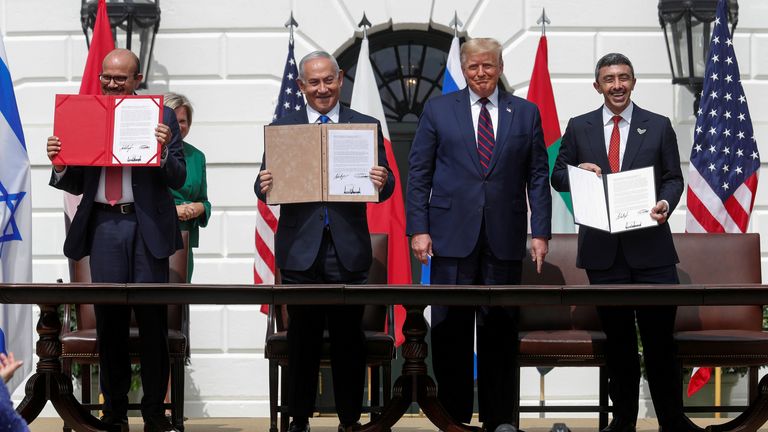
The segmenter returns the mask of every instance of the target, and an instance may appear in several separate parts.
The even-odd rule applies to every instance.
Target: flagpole
[[[367,18],[365,13],[365,11],[361,20],[358,24],[358,28],[362,28],[363,34],[363,39],[367,39],[367,32],[368,30],[372,25],[368,19]]]
[[[546,25],[551,23],[548,17],[547,16],[544,8],[542,8],[542,13],[540,17],[537,21],[536,23],[541,25],[541,32],[542,36],[546,36]]]
[[[291,10],[289,20],[283,26],[289,29],[289,42],[292,46],[293,45],[294,41],[294,28],[296,28],[300,25],[295,21],[292,11]]]
[[[458,18],[457,12],[455,10],[454,13],[454,17],[450,23],[449,24],[450,27],[453,27],[454,31],[454,37],[458,38],[458,28],[459,26],[463,26],[463,22],[461,22]]]

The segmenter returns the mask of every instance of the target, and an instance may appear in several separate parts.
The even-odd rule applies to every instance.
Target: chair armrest
[[[265,337],[268,337],[276,333],[275,310],[274,311],[275,305],[269,303],[268,309],[266,333]]]
[[[61,329],[61,333],[68,332],[71,330],[71,326],[72,318],[71,312],[73,305],[71,304],[63,304],[62,307],[64,308],[63,313],[63,317]]]

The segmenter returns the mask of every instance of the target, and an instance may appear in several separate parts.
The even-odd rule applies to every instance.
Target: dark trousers
[[[290,321],[287,335],[289,352],[288,369],[288,414],[297,419],[310,418],[313,412],[318,383],[318,377],[324,331],[327,327],[330,340],[330,353],[335,405],[341,423],[345,425],[353,424],[359,420],[361,415],[365,382],[365,338],[362,328],[363,305],[288,305]],[[363,284],[367,282],[367,272],[350,272],[343,267],[338,259],[330,231],[325,229],[318,257],[310,268],[304,271],[281,270],[282,284],[305,284],[326,283]]]
[[[432,306],[431,329],[433,368],[438,387],[438,399],[455,421],[469,423],[473,412],[474,392],[474,346],[475,320],[477,324],[477,367],[479,410],[480,419],[489,431],[503,423],[513,423],[512,408],[514,404],[515,367],[517,362],[518,340],[518,307]],[[487,243],[485,233],[481,230],[480,241],[471,254],[464,258],[432,257],[431,280],[432,284],[477,285],[500,285],[519,284],[521,279],[521,262],[500,260],[493,255]]]
[[[130,359],[128,349],[129,329],[132,308],[140,331],[140,346],[141,378],[144,395],[141,402],[141,410],[144,418],[164,415],[163,405],[169,374],[167,305],[95,305],[100,362],[100,381],[105,400],[105,415],[126,416],[131,376]],[[158,259],[152,256],[139,233],[135,215],[123,215],[94,210],[91,233],[92,239],[90,261],[92,281],[119,283],[168,282],[168,258]]]
[[[680,363],[676,360],[676,347],[673,336],[677,306],[656,306],[618,307],[597,307],[607,339],[606,354],[609,392],[614,408],[614,417],[634,423],[638,414],[639,385],[641,376],[635,322],[638,328],[643,347],[643,356],[652,399],[659,423],[666,430],[679,430],[684,421],[682,401],[682,383]],[[675,284],[679,282],[675,265],[644,269],[634,269],[627,265],[620,246],[616,261],[609,270],[586,270],[591,284],[654,284],[658,283]]]

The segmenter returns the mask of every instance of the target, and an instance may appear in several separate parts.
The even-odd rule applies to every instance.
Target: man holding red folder
[[[180,188],[185,181],[186,173],[178,123],[172,109],[164,108],[162,123],[156,126],[155,135],[162,148],[160,167],[111,167],[54,165],[50,185],[76,195],[82,194],[82,199],[68,232],[64,245],[64,254],[75,261],[89,255],[92,282],[129,283],[165,283],[169,277],[168,257],[183,246],[173,200],[167,188]],[[101,376],[100,380],[105,399],[103,422],[119,426],[121,431],[128,431],[127,410],[131,373],[128,349],[128,330],[133,308],[140,331],[141,378],[144,393],[141,409],[146,432],[177,430],[165,416],[163,405],[169,374],[167,330],[167,305],[95,305]],[[130,50],[116,49],[104,58],[100,78],[102,95],[133,95],[143,77],[139,72],[139,60]],[[47,153],[52,162],[60,150],[62,143],[57,136],[50,136],[47,142]]]

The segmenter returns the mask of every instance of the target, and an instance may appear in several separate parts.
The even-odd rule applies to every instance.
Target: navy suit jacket
[[[169,126],[172,136],[171,141],[167,143],[168,153],[165,163],[162,167],[132,167],[133,191],[137,222],[142,236],[152,255],[158,259],[168,257],[183,246],[174,201],[168,188],[178,189],[184,184],[186,177],[186,169],[179,126],[174,111],[164,106],[163,115],[163,123]],[[50,185],[75,195],[82,194],[82,198],[68,232],[64,245],[64,252],[67,257],[78,260],[90,254],[90,220],[101,171],[101,167],[79,166],[68,166],[62,178],[57,183],[55,173],[51,175]]]
[[[432,239],[434,253],[439,256],[460,258],[468,256],[476,246],[483,221],[491,250],[497,258],[507,260],[521,260],[526,253],[527,211],[526,192],[531,211],[531,232],[534,237],[551,238],[551,198],[548,177],[548,162],[538,109],[534,104],[499,90],[498,123],[496,141],[487,174],[483,174],[478,155],[468,89],[464,90],[430,99],[427,103],[421,116],[409,157],[410,162],[407,195],[407,231],[409,235],[428,233]]]
[[[367,203],[329,202],[307,202],[309,203],[285,204],[281,205],[277,231],[275,235],[275,253],[276,265],[281,269],[300,271],[308,270],[317,257],[324,231],[324,208],[328,208],[329,224],[338,258],[343,266],[350,271],[367,271],[372,263],[371,243],[367,220]],[[386,168],[388,172],[387,182],[379,193],[379,201],[386,200],[393,193],[395,185],[394,176],[387,162],[383,136],[379,122],[374,118],[342,106],[340,108],[339,123],[373,123],[378,125],[378,165]],[[285,125],[308,124],[306,108],[299,111],[275,121],[271,125]],[[266,202],[266,196],[260,192],[260,182],[258,177],[254,184],[255,193],[260,200]],[[268,169],[264,156],[262,162],[262,169]]]
[[[621,166],[622,171],[653,166],[656,183],[656,200],[666,200],[670,205],[669,216],[678,204],[684,185],[680,164],[680,159],[675,132],[668,118],[642,109],[635,104],[633,110],[625,151]],[[676,253],[669,224],[665,223],[657,226],[618,234],[613,234],[583,226],[579,228],[577,267],[593,270],[606,270],[612,266],[616,257],[619,240],[627,263],[633,268],[650,268],[676,264],[679,260]],[[605,173],[611,172],[606,149],[602,112],[601,108],[571,119],[562,138],[560,151],[553,170],[552,185],[557,191],[569,191],[567,165],[576,166],[581,163],[595,163]]]

